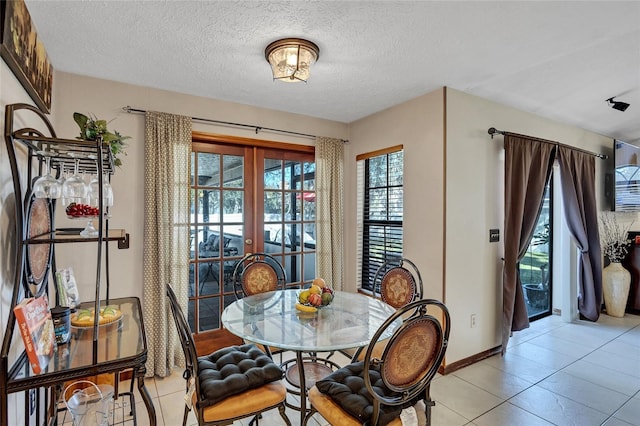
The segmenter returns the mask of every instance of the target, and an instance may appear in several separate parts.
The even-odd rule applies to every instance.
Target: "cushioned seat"
[[[350,426],[362,426],[362,422],[358,418],[350,416],[345,416],[344,410],[341,407],[334,399],[324,393],[320,392],[318,388],[314,386],[308,391],[308,398],[311,404],[320,412],[327,423],[331,425]],[[388,426],[402,426],[402,422],[399,418],[395,418],[388,423]]]
[[[282,379],[283,371],[265,353],[252,344],[247,344],[240,346],[235,346],[221,349],[207,356],[198,357],[198,374],[200,382],[201,400],[201,406],[213,405],[231,395],[235,395],[249,389],[253,389],[270,382]]]
[[[282,382],[283,370],[274,363],[272,359],[253,344],[248,344],[223,348],[209,355],[197,357],[194,340],[181,308],[171,287],[167,284],[167,293],[179,337],[185,356],[186,367],[183,375],[186,380],[187,395],[191,395],[191,406],[185,404],[183,426],[187,423],[188,413],[193,405],[199,425],[228,425],[239,419],[252,416],[257,423],[258,416],[263,412],[277,407],[287,426],[291,424],[285,413],[286,389]]]
[[[243,413],[247,412],[256,413],[266,411],[281,403],[286,397],[286,389],[281,382],[273,382],[260,387],[243,392],[241,394],[230,396],[221,402],[214,405],[208,406],[202,410],[202,420],[204,424],[212,423],[219,424],[226,420],[238,417],[239,413]],[[194,394],[194,404],[196,398]]]
[[[332,425],[374,425],[401,424],[400,417],[403,409],[414,406],[419,402],[424,403],[425,424],[430,425],[430,410],[434,404],[429,395],[430,384],[444,358],[450,333],[450,317],[446,306],[437,300],[428,299],[413,302],[397,310],[376,332],[366,350],[363,361],[353,362],[318,381],[308,394],[311,410],[304,420],[304,426],[317,412]],[[383,348],[379,345],[392,326],[395,330]],[[382,356],[373,355],[381,348]]]
[[[327,377],[316,382],[317,389],[339,403],[342,408],[362,423],[368,423],[373,413],[373,398],[367,389],[364,376],[364,362],[360,361],[346,366],[334,372]],[[387,424],[392,420],[400,415],[403,408],[407,408],[414,405],[418,400],[407,400],[402,405],[390,406],[382,406],[379,415],[379,424]],[[372,386],[383,396],[389,398],[399,398],[400,394],[389,389],[385,386],[377,367],[373,366],[369,371]]]

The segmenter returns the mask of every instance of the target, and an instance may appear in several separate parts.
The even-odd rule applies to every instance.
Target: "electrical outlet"
[[[476,326],[476,314],[471,314],[470,319],[470,328],[475,328]]]

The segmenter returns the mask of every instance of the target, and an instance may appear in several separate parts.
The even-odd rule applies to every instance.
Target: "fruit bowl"
[[[296,307],[299,311],[306,312],[314,312],[318,309],[328,306],[333,302],[334,292],[322,279],[316,278],[313,282],[310,288],[300,290],[297,294],[297,300]]]
[[[99,217],[99,209],[85,204],[76,203],[72,202],[66,207],[65,212],[68,218],[76,220],[80,219],[87,221],[86,227],[81,231],[80,235],[85,238],[95,237],[98,236],[98,232],[93,225],[93,220]]]

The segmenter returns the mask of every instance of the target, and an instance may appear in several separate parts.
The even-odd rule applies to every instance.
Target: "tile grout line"
[[[640,327],[639,323],[599,346],[577,359],[548,375],[508,398],[490,409],[468,421],[473,422],[479,418],[500,406],[510,402],[515,397],[537,385],[543,381],[592,354],[603,347],[636,328]],[[631,396],[620,406],[609,415],[601,424],[601,426],[605,424],[610,419],[625,405],[632,400],[635,396],[640,394],[640,389],[635,394]],[[529,339],[523,341],[517,344],[529,342],[535,338],[543,336],[548,334],[552,331],[556,330],[565,326],[563,325],[546,331]],[[459,379],[479,389],[499,398],[501,397],[466,380],[461,377],[455,376]],[[513,404],[515,406],[530,414],[547,422],[551,422],[517,405]],[[549,391],[554,394],[565,398],[580,405],[587,406],[581,403],[563,395],[557,394],[555,392]],[[588,380],[574,376],[567,372],[565,373],[577,378],[599,386],[598,384]],[[452,411],[466,419],[463,415],[440,403]],[[511,374],[492,366],[491,367],[501,371],[505,374]],[[621,393],[615,390],[604,388],[614,392]],[[596,411],[601,412],[593,408],[588,407]],[[606,415],[608,413],[601,413]],[[543,349],[548,349],[543,347]]]

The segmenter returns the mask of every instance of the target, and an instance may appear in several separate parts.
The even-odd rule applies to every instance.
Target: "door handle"
[[[249,238],[244,240],[245,244],[250,245],[253,243],[252,239]]]

